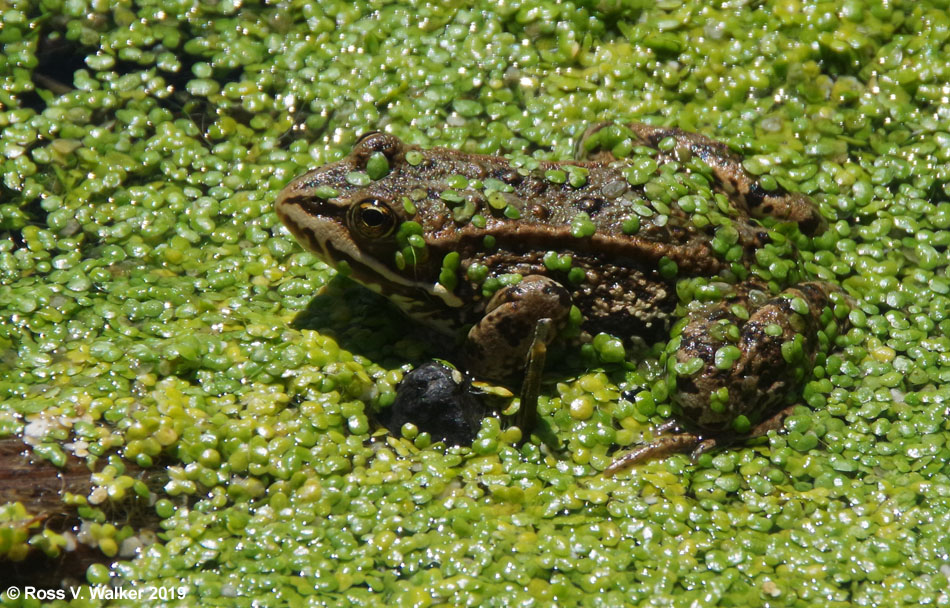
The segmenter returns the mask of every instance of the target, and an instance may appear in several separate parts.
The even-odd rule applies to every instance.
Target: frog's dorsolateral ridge
[[[279,195],[276,213],[300,243],[330,265],[347,267],[351,278],[388,297],[411,316],[464,340],[464,367],[485,380],[508,381],[525,373],[525,359],[540,319],[551,319],[553,340],[573,325],[573,339],[586,340],[601,332],[653,341],[672,335],[667,351],[671,394],[680,422],[696,434],[682,433],[656,450],[710,445],[701,438],[745,434],[799,397],[817,353],[827,349],[840,328],[830,310],[846,297],[835,286],[808,280],[791,240],[761,225],[759,217],[795,223],[804,234],[814,234],[826,224],[808,198],[776,188],[766,190],[722,143],[681,130],[636,125],[590,129],[579,147],[585,153],[614,139],[625,143],[632,156],[619,160],[608,152],[594,152],[588,160],[557,162],[469,154],[447,149],[421,149],[382,132],[363,136],[348,157],[295,178]],[[627,458],[608,472],[630,464]]]

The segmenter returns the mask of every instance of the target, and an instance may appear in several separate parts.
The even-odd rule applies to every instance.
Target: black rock
[[[434,441],[444,441],[450,445],[470,444],[474,439],[481,425],[481,419],[488,415],[488,409],[473,392],[470,379],[459,372],[436,361],[431,361],[416,368],[406,375],[397,388],[397,397],[392,406],[379,413],[380,422],[393,433],[398,434],[402,426],[408,422],[414,424],[420,432],[428,432]]]

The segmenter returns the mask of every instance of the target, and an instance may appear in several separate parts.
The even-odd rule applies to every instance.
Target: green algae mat
[[[950,606],[950,426],[950,288],[947,253],[950,234],[950,6],[944,2],[767,0],[761,3],[684,1],[320,2],[5,0],[0,12],[0,439],[28,443],[37,467],[87,466],[89,487],[59,500],[78,517],[79,536],[98,553],[59,604],[103,605],[88,593],[109,583],[127,590],[164,590],[135,603],[194,605],[589,606]],[[849,330],[829,357],[823,357],[783,431],[691,460],[682,454],[654,460],[609,479],[600,474],[620,448],[640,442],[671,413],[661,374],[661,344],[618,363],[547,378],[539,413],[550,438],[519,442],[519,433],[488,417],[472,446],[447,447],[418,432],[395,437],[376,426],[373,413],[391,405],[399,379],[430,352],[373,300],[300,249],[272,211],[276,193],[295,175],[346,155],[361,133],[382,129],[414,144],[550,159],[572,159],[575,140],[593,123],[635,120],[700,132],[729,143],[763,181],[809,194],[831,226],[800,249],[811,274],[840,285],[855,299]],[[55,529],[27,500],[0,505],[0,567],[7,573],[32,554],[69,561],[73,533]],[[155,532],[134,526],[131,511],[146,509]],[[12,606],[42,603],[7,591],[0,600]]]

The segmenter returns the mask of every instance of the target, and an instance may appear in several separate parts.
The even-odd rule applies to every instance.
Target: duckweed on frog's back
[[[723,144],[693,133],[634,124],[619,134],[633,145],[631,157],[620,160],[603,151],[586,160],[554,162],[475,155],[444,149],[420,149],[381,132],[364,136],[345,159],[301,175],[282,190],[276,204],[279,216],[299,242],[328,263],[348,268],[351,278],[395,301],[407,314],[464,341],[464,367],[478,377],[507,382],[525,373],[525,359],[540,319],[548,319],[555,330],[549,339],[588,340],[599,333],[654,341],[672,334],[667,351],[670,389],[680,422],[691,431],[649,449],[712,445],[700,438],[747,434],[799,397],[817,353],[828,348],[839,329],[831,308],[845,296],[829,284],[807,280],[793,244],[781,234],[767,230],[758,217],[796,223],[803,233],[813,234],[825,227],[819,212],[807,197],[777,189],[766,191]],[[591,129],[579,146],[584,152],[604,143],[617,129]],[[618,467],[645,455],[639,452]]]

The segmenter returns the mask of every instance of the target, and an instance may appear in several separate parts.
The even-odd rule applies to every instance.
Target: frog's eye
[[[374,198],[370,198],[355,204],[351,207],[348,216],[349,228],[365,238],[378,239],[387,236],[392,232],[396,222],[395,214],[386,203]]]

